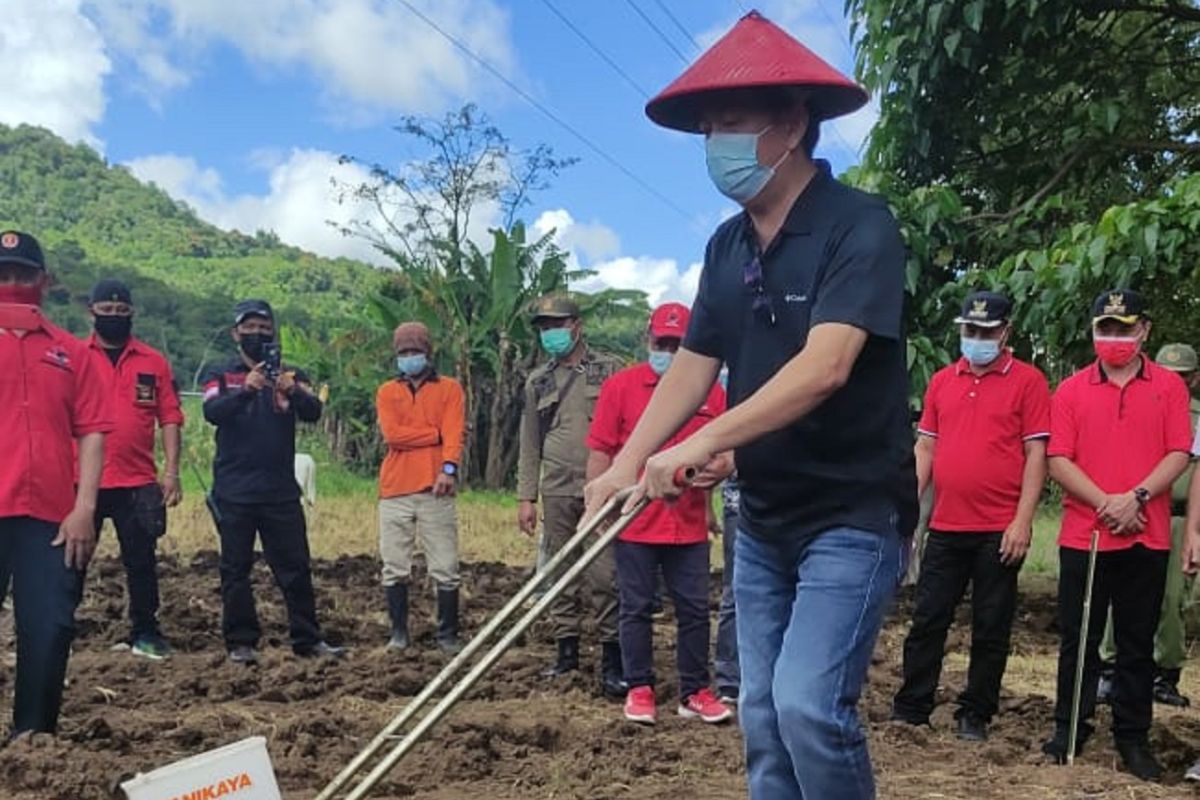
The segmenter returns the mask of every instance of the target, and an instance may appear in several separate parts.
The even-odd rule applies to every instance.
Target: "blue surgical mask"
[[[552,358],[560,358],[570,353],[574,346],[574,340],[570,328],[553,328],[545,330],[540,333],[540,339],[542,346]]]
[[[996,340],[961,337],[961,353],[972,366],[982,367],[992,363],[999,357],[1001,350],[1000,342]]]
[[[745,204],[758,195],[775,174],[775,170],[790,153],[785,153],[774,166],[769,167],[759,164],[757,152],[759,138],[772,128],[769,126],[756,134],[744,133],[713,132],[707,135],[705,142],[707,166],[711,180],[721,193],[740,204]]]
[[[397,368],[401,375],[408,377],[414,377],[419,375],[425,371],[428,365],[427,355],[418,353],[413,355],[403,356],[398,356],[396,360]]]
[[[672,362],[674,354],[670,351],[650,350],[648,362],[650,367],[657,375],[662,376],[670,366]]]

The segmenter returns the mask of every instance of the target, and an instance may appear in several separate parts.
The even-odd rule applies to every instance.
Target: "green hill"
[[[181,385],[188,387],[201,364],[229,353],[230,308],[237,298],[254,296],[268,298],[285,321],[318,331],[363,308],[366,297],[384,286],[387,272],[349,259],[325,259],[281,243],[273,233],[224,231],[199,219],[187,205],[177,201],[156,187],[139,182],[126,168],[111,165],[86,145],[70,145],[42,128],[0,126],[0,225],[32,232],[42,241],[55,282],[46,310],[60,324],[81,335],[89,328],[84,302],[89,288],[99,277],[118,276],[131,283],[138,308],[137,334],[170,356]]]

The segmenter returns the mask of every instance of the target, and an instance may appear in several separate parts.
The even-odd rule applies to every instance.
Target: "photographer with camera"
[[[237,303],[232,336],[240,351],[236,359],[209,372],[204,384],[204,417],[217,428],[211,509],[219,531],[221,544],[220,569],[223,610],[223,634],[231,661],[254,664],[261,633],[250,581],[256,535],[261,535],[263,554],[285,598],[293,652],[302,657],[342,655],[343,650],[323,642],[317,622],[305,518],[293,472],[296,421],[317,422],[323,409],[303,371],[282,365],[272,309],[265,300],[248,300]]]

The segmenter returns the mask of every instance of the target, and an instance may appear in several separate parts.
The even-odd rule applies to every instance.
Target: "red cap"
[[[652,337],[659,338],[675,338],[682,339],[686,332],[690,318],[690,311],[688,307],[679,303],[667,303],[660,306],[653,311],[649,324],[649,332]]]
[[[756,11],[751,11],[671,84],[646,105],[646,113],[657,125],[698,134],[705,95],[731,90],[774,87],[792,87],[806,89],[811,93],[807,105],[814,120],[834,118],[855,111],[867,103],[869,96],[865,90]]]

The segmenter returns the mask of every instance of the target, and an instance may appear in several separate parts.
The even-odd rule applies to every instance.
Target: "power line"
[[[655,3],[683,35],[688,40],[693,44],[697,52],[702,52],[703,48],[700,44],[690,32],[680,21],[670,9],[663,0],[654,0]]]
[[[690,60],[671,40],[653,20],[636,4],[635,0],[626,0],[627,3],[637,14],[679,58],[685,64],[689,64]]]
[[[543,4],[586,44],[598,56],[616,72],[645,99],[650,99],[651,93],[630,76],[622,67],[611,58],[549,0],[542,0]]]
[[[553,122],[564,129],[580,142],[648,193],[673,210],[695,227],[695,220],[692,215],[604,150],[573,126],[521,88],[487,61],[473,52],[469,47],[444,29],[417,8],[408,0],[396,0],[459,50]]]

